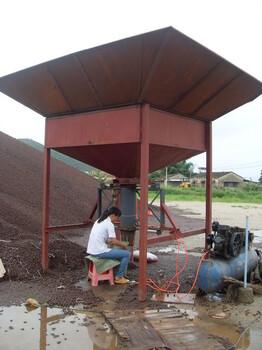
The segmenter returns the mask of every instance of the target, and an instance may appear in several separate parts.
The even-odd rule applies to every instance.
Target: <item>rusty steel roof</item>
[[[262,92],[262,83],[208,49],[171,27],[169,27],[75,53],[34,66],[0,78],[0,91],[35,111],[46,117],[52,117],[98,110],[144,103],[149,103],[152,107],[204,121],[212,121],[238,107],[258,97]]]

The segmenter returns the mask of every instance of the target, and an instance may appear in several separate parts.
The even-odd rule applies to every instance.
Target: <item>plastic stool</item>
[[[113,268],[110,269],[106,271],[99,275],[97,272],[97,271],[93,262],[94,261],[90,261],[88,275],[88,280],[92,280],[92,286],[97,286],[99,281],[102,281],[109,280],[111,285],[114,285]]]

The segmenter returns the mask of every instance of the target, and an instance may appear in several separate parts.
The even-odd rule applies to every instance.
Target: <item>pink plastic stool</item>
[[[114,285],[113,268],[110,269],[106,271],[101,274],[98,274],[94,264],[93,261],[90,261],[89,266],[88,276],[88,280],[92,280],[92,286],[97,286],[99,281],[102,281],[109,280],[111,285]]]

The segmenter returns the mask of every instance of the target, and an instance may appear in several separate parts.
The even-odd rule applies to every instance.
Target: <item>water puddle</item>
[[[104,349],[106,350],[121,349],[125,348],[123,343],[116,333],[105,320],[103,316],[99,313],[82,310],[64,310],[60,308],[50,308],[45,306],[31,310],[23,306],[14,306],[10,307],[0,307],[0,323],[1,349],[10,350],[38,349],[42,350],[51,349],[57,349],[70,350],[75,348],[99,350]],[[240,337],[240,335],[230,321],[230,317],[218,319],[212,317],[206,312],[198,308],[186,307],[188,308],[179,308],[181,314],[185,314],[201,331],[216,337],[227,339],[233,344],[237,344],[236,350],[261,350],[261,332],[250,328]],[[153,310],[141,311],[141,317],[154,312]]]
[[[166,247],[161,249],[157,249],[157,251],[164,253],[166,253],[173,252],[177,254],[178,252],[177,245],[170,245]],[[197,256],[202,256],[202,254],[197,252],[188,252],[189,255],[195,256],[199,257]],[[184,250],[180,249],[179,252],[179,254],[186,254],[186,252]]]
[[[160,249],[159,248],[159,252],[167,253],[169,252],[173,252],[177,253],[178,252],[177,245],[168,245],[170,246]],[[185,252],[180,250],[179,253],[184,254],[185,254]]]
[[[236,350],[260,350],[261,348],[261,333],[257,331],[250,329],[240,340],[236,348]]]
[[[116,333],[99,313],[77,310],[64,311],[59,308],[51,308],[44,306],[32,310],[28,309],[24,306],[14,306],[10,307],[0,307],[0,321],[1,349],[9,350],[14,349],[18,350],[31,349],[38,349],[42,350],[51,349],[62,349],[64,350],[78,348],[101,350],[99,349],[119,349],[123,348],[123,344]]]
[[[230,321],[230,317],[218,318],[214,318],[209,315],[198,312],[198,316],[195,315],[193,322],[198,327],[204,332],[208,334],[212,334],[212,336],[226,339],[232,344],[236,345],[235,350],[261,350],[261,341],[262,337],[260,332],[251,328],[241,335],[233,326]]]

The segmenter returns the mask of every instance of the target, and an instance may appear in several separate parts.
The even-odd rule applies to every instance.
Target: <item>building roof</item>
[[[262,83],[221,57],[175,29],[169,27],[67,55],[23,70],[0,78],[0,91],[35,111],[46,117],[53,117],[105,109],[112,107],[126,106],[145,103],[162,110],[204,121],[212,121],[238,107],[258,97],[262,92]]]
[[[224,176],[229,174],[233,174],[240,178],[242,178],[241,176],[231,171],[227,171],[229,172],[212,172],[212,178],[214,179],[218,179]],[[204,178],[206,177],[206,173],[203,172],[203,173],[196,174],[190,177],[193,178]]]
[[[182,174],[178,173],[179,174],[168,174],[167,176],[167,180],[170,181],[185,181],[183,180],[188,179],[188,177]],[[164,181],[166,180],[166,176],[164,176],[157,178],[155,181],[161,182],[159,181]]]

